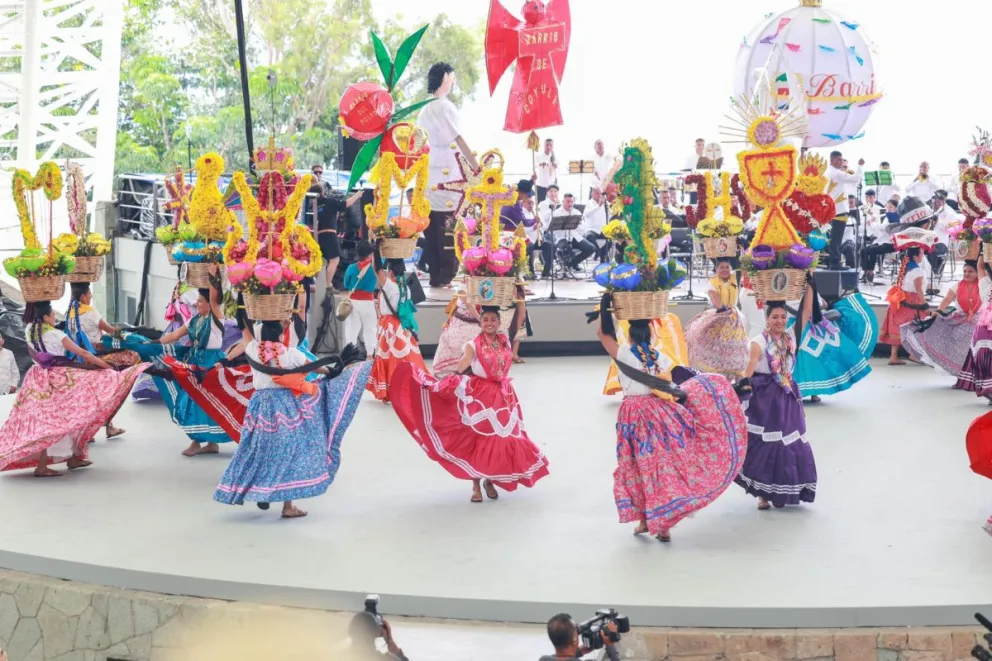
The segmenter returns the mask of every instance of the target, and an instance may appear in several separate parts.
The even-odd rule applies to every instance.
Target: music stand
[[[581,223],[582,219],[582,214],[574,214],[566,216],[552,217],[550,225],[547,231],[551,233],[551,245],[552,243],[551,258],[552,262],[550,270],[551,274],[551,292],[548,300],[552,301],[565,300],[569,299],[560,298],[556,295],[555,286],[555,264],[557,249],[557,242],[554,237],[554,232],[561,231],[565,231],[570,238],[571,232],[577,229]]]
[[[578,174],[580,177],[580,194],[584,197],[581,199],[587,199],[582,191],[584,191],[583,179],[585,174],[594,174],[595,165],[593,161],[583,160],[574,160],[569,162],[569,174]]]
[[[887,170],[882,170],[878,171],[864,172],[864,184],[867,185],[876,187],[876,191],[879,186],[891,186],[893,183],[893,179],[892,172]],[[861,187],[861,184],[859,184],[859,191]]]

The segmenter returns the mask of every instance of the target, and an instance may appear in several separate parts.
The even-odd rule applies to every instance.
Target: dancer
[[[296,348],[287,348],[282,341],[284,327],[280,321],[265,321],[260,328],[260,341],[252,341],[245,350],[250,363],[254,388],[245,417],[239,446],[215,492],[214,499],[224,504],[241,505],[247,500],[256,502],[260,509],[268,509],[270,502],[283,502],[282,518],[298,518],[308,515],[293,504],[294,500],[315,497],[324,493],[333,481],[340,464],[340,444],[358,406],[372,367],[368,361],[346,369],[342,361],[335,359],[332,368],[314,366],[303,352]],[[331,377],[308,383],[303,377],[308,368]]]
[[[878,340],[879,332],[877,318],[867,302],[860,293],[855,292],[836,301],[830,308],[833,320],[823,317],[817,325],[810,319],[803,329],[794,374],[801,394],[815,403],[821,402],[821,396],[832,395],[848,390],[871,373],[869,361]],[[824,305],[816,290],[815,280],[811,279],[809,286],[818,303]]]
[[[987,398],[992,406],[992,267],[986,263],[980,253],[978,261],[978,271],[981,275],[979,286],[983,304],[978,316],[976,326],[970,347],[953,389],[972,391],[978,396]]]
[[[717,258],[716,263],[716,275],[709,281],[708,296],[711,308],[697,315],[689,324],[687,330],[687,341],[689,352],[689,366],[706,373],[720,374],[732,380],[741,378],[748,363],[748,336],[742,313],[736,309],[738,301],[738,287],[729,258]]]
[[[174,288],[164,314],[164,319],[168,322],[165,329],[164,333],[169,333],[187,324],[195,314],[198,295],[197,289],[179,279]],[[149,400],[161,398],[152,376],[144,373],[139,379],[132,393],[132,397],[136,400]],[[104,346],[110,348],[119,348],[123,344],[104,337]],[[190,347],[189,337],[183,337],[175,345]]]
[[[900,330],[903,325],[921,317],[921,311],[927,308],[924,290],[924,272],[920,265],[923,259],[922,248],[913,246],[905,251],[898,277],[887,295],[889,305],[878,342],[890,345],[889,365],[905,365],[905,361],[899,358],[898,352],[902,342]],[[910,360],[916,363],[922,362],[915,354],[910,353]]]
[[[0,471],[34,468],[35,477],[55,477],[62,474],[50,468],[51,464],[66,463],[71,471],[89,466],[88,443],[99,429],[106,426],[127,397],[137,378],[149,365],[144,363],[116,371],[106,362],[74,343],[62,332],[55,328],[55,314],[50,302],[28,303],[24,316],[26,338],[35,363],[27,372],[12,409],[0,432]],[[73,364],[63,357],[67,352],[81,359],[86,365]]]
[[[679,318],[673,313],[668,313],[665,317],[651,320],[651,328],[652,348],[665,356],[676,366],[688,366],[689,355]],[[603,391],[604,395],[611,396],[623,391],[616,363],[611,361]],[[617,341],[621,344],[628,343],[630,322],[626,321],[618,321],[614,324]],[[588,314],[590,322],[598,322],[599,314]],[[596,312],[600,311],[597,306]]]
[[[766,329],[751,342],[749,362],[746,371],[753,393],[744,406],[748,425],[748,450],[742,469],[735,481],[748,493],[758,498],[758,510],[768,510],[772,504],[777,508],[814,501],[817,477],[813,452],[806,438],[806,420],[800,393],[793,374],[796,357],[796,332],[788,332],[788,313],[784,301],[767,301],[764,305],[766,320]],[[807,287],[800,309],[800,317],[795,328],[805,328],[807,323],[819,324],[821,320],[818,302],[811,288]]]
[[[497,307],[483,307],[480,317],[481,333],[463,348],[463,356],[453,374],[438,380],[410,361],[399,362],[389,385],[394,407],[400,420],[429,457],[458,479],[471,480],[473,485],[471,503],[483,502],[481,486],[490,500],[497,500],[499,496],[495,486],[511,492],[519,486],[531,487],[548,473],[548,461],[526,433],[519,402],[508,376],[511,365],[512,341],[519,328],[523,307],[519,302],[507,333],[500,332],[500,313]]]
[[[464,292],[454,295],[446,310],[448,318],[442,329],[432,363],[432,370],[435,377],[439,378],[452,374],[464,354],[464,346],[473,341],[481,331],[479,316],[476,306],[467,305]],[[507,332],[516,308],[501,311],[500,332]]]
[[[92,295],[89,283],[72,283],[71,288],[71,301],[66,316],[65,326],[71,340],[78,346],[94,354],[98,353],[98,348],[102,349],[104,332],[113,337],[119,330],[107,323],[96,309],[92,307]],[[141,360],[138,354],[132,351],[115,351],[101,358],[114,366],[126,367],[139,364]],[[126,430],[116,427],[111,418],[106,425],[106,437],[110,439],[123,435]],[[78,362],[83,362],[79,357],[75,357]],[[75,356],[67,353],[70,358]]]
[[[909,353],[919,356],[923,362],[933,367],[937,367],[956,377],[962,369],[978,324],[978,314],[984,302],[992,290],[983,292],[979,282],[977,261],[966,260],[963,269],[963,279],[950,288],[936,311],[925,320],[911,322],[903,325],[900,330],[903,345]]]
[[[614,496],[621,523],[639,522],[634,535],[651,534],[664,543],[671,540],[670,529],[684,518],[708,505],[727,489],[740,470],[747,452],[747,426],[742,405],[728,380],[724,376],[705,374],[689,376],[676,389],[671,385],[672,371],[679,368],[667,356],[655,349],[649,320],[630,321],[628,338],[624,342],[617,341],[608,293],[601,302],[598,335],[601,343],[619,367],[624,396],[617,418],[617,468],[614,473]]]
[[[409,296],[404,259],[387,259],[387,269],[383,269],[378,250],[375,251],[375,265],[377,282],[380,289],[378,305],[379,315],[376,350],[372,374],[367,387],[380,402],[390,403],[390,384],[398,365],[408,362],[425,371],[426,367],[419,348],[417,335],[416,308]]]
[[[376,306],[374,298],[377,285],[377,279],[373,266],[373,246],[367,241],[360,241],[356,249],[358,261],[348,266],[344,278],[344,287],[348,292],[351,307],[351,311],[344,321],[344,332],[345,344],[357,344],[360,336],[368,356],[373,356],[376,348],[377,321]]]

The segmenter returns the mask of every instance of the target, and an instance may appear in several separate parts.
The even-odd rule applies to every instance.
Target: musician
[[[610,220],[609,202],[603,192],[595,188],[592,193],[592,197],[585,206],[583,214],[583,226],[585,233],[585,239],[595,247],[596,254],[600,263],[607,263],[610,243],[602,233],[603,228]]]
[[[878,191],[878,199],[883,205],[891,199],[897,199],[897,206],[898,204],[898,198],[901,194],[901,190],[900,188],[893,179],[893,183],[889,185],[880,187]],[[888,172],[892,170],[889,161],[882,161],[879,166],[880,171]]]
[[[594,167],[593,178],[593,182],[589,192],[589,197],[592,197],[592,191],[595,189],[602,191],[609,182],[606,179],[613,168],[615,163],[615,156],[606,152],[603,141],[597,139],[594,144],[594,149],[595,155],[593,161]]]
[[[503,232],[513,233],[519,225],[523,225],[528,244],[527,249],[531,272],[534,273],[534,251],[540,235],[539,221],[534,211],[534,187],[532,182],[528,180],[520,180],[517,185],[518,200],[515,205],[502,207],[501,211],[500,220]],[[549,275],[550,262],[550,255],[545,258],[545,273]],[[542,258],[544,253],[542,247]]]
[[[937,238],[937,243],[927,256],[927,260],[933,273],[940,274],[945,263],[950,241],[949,228],[954,223],[963,221],[964,217],[949,206],[948,202],[948,191],[937,190],[930,204],[936,216],[933,228]],[[933,287],[927,293],[933,293]]]
[[[546,139],[544,145],[544,151],[536,157],[535,164],[535,172],[532,177],[532,181],[536,184],[538,204],[544,201],[551,185],[557,185],[557,164],[554,152],[554,144],[552,139]]]
[[[702,138],[698,138],[695,142],[695,153],[687,157],[682,171],[695,171],[700,167],[700,163],[705,157],[706,140]]]
[[[563,242],[568,241],[571,247],[571,258],[569,266],[574,271],[581,271],[581,264],[596,252],[596,247],[584,238],[584,229],[582,221],[579,225],[575,230],[568,231],[564,230],[547,231],[545,235],[546,244],[555,246],[560,250]],[[549,227],[555,218],[566,218],[580,214],[579,210],[574,207],[574,197],[570,192],[564,195],[562,204],[545,207],[540,215],[545,227]],[[549,201],[553,193],[557,200],[557,191],[549,190]]]
[[[659,198],[659,206],[665,214],[667,221],[671,224],[673,228],[680,227],[686,227],[686,220],[684,215],[680,209],[673,204],[673,192],[669,189],[661,191]]]
[[[862,221],[860,210],[860,206],[855,195],[848,195],[849,214],[848,221],[845,227],[841,250],[845,265],[848,269],[852,269],[856,268],[856,239],[855,234]]]
[[[958,170],[953,176],[946,190],[947,194],[946,205],[959,212],[958,203],[958,193],[960,186],[960,177],[970,165],[968,158],[961,158],[958,162]]]
[[[921,201],[925,203],[930,203],[940,186],[931,179],[929,173],[929,163],[925,161],[919,165],[919,173],[915,180],[907,187],[906,196],[916,197]]]
[[[878,267],[879,259],[885,255],[895,252],[892,236],[886,229],[886,225],[891,225],[899,222],[896,203],[891,199],[885,206],[885,215],[879,219],[879,228],[876,233],[877,237],[875,243],[865,248],[862,253],[862,268],[864,272],[862,280],[868,283],[873,283],[874,273]]]
[[[837,189],[845,194],[836,204],[836,216],[831,222],[831,231],[829,249],[829,259],[828,268],[832,270],[844,270],[841,262],[843,239],[849,215],[850,209],[845,187],[849,185],[856,185],[862,180],[864,159],[860,159],[856,173],[843,168],[844,161],[842,152],[833,151],[830,156],[830,165],[827,171],[827,176]]]

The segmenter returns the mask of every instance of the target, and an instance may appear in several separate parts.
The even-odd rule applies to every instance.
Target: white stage
[[[122,440],[99,440],[92,448],[93,467],[55,479],[37,480],[27,472],[0,475],[0,500],[5,504],[0,547],[1,567],[75,580],[168,593],[341,610],[360,608],[365,591],[380,593],[387,614],[498,621],[543,622],[554,612],[588,613],[602,606],[616,606],[640,626],[768,627],[778,628],[970,624],[972,612],[992,609],[992,540],[980,528],[992,509],[992,483],[969,472],[963,434],[971,420],[988,409],[983,400],[949,389],[951,378],[917,366],[894,368],[875,362],[876,371],[853,390],[808,408],[809,428],[820,474],[817,503],[786,511],[757,512],[756,502],[735,485],[711,506],[675,528],[670,546],[631,536],[631,526],[617,524],[612,498],[617,399],[600,395],[607,367],[606,357],[532,360],[513,371],[531,433],[549,455],[552,474],[533,489],[503,495],[498,503],[469,504],[470,484],[454,480],[422,453],[386,405],[365,400],[343,444],[343,466],[326,496],[299,503],[311,513],[305,520],[283,521],[276,512],[219,505],[210,496],[235,447],[225,447],[220,456],[189,459],[179,455],[188,442],[169,421],[163,405],[127,403],[116,420],[129,431]],[[15,398],[2,397],[0,415],[5,415]]]

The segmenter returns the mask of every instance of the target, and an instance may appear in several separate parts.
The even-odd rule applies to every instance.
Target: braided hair
[[[78,333],[82,331],[80,315],[80,307],[82,303],[81,299],[86,295],[90,293],[90,287],[89,283],[71,283],[71,300],[69,309],[67,312],[67,323],[74,323],[74,333]]]
[[[48,353],[45,347],[43,339],[43,334],[44,318],[53,313],[51,302],[37,302],[35,303],[30,303],[26,306],[23,321],[31,326],[28,341],[31,347],[38,353]]]

